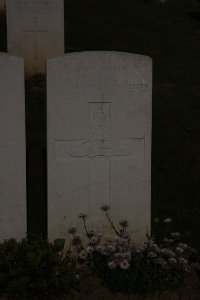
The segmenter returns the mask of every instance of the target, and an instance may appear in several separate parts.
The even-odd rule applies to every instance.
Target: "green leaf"
[[[55,240],[54,241],[54,247],[57,252],[61,251],[64,247],[65,241],[65,239],[59,238]]]
[[[38,266],[40,264],[41,260],[41,256],[39,255],[35,252],[32,251],[28,253],[27,256],[28,264],[31,266]]]
[[[48,253],[48,249],[39,249],[37,252],[40,257],[40,258],[45,257]]]
[[[16,279],[13,280],[8,283],[7,286],[6,290],[8,295],[13,296],[25,295],[28,287],[28,281],[29,283],[28,277],[24,276],[24,277]]]

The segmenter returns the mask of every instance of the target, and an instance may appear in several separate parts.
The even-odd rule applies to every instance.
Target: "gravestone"
[[[74,225],[83,233],[81,221],[78,215],[85,212],[88,216],[89,227],[110,234],[110,228],[100,208],[103,205],[110,205],[112,218],[117,223],[122,219],[127,219],[130,223],[131,233],[137,242],[144,240],[146,233],[150,233],[151,160],[151,102],[152,80],[152,63],[149,57],[134,54],[115,52],[84,52],[67,54],[63,56],[47,60],[47,104],[48,158],[48,235],[51,241],[57,237],[66,237],[67,228]]]
[[[25,71],[26,75],[32,75],[36,73],[45,73],[45,61],[48,56],[56,55],[64,53],[64,5],[63,0],[6,0],[7,22],[7,29],[8,51],[9,53],[23,57],[25,61]]]
[[[0,241],[10,238],[20,239],[26,236],[26,165],[25,142],[25,108],[24,85],[24,64],[23,59],[6,54],[0,53],[0,167]]]

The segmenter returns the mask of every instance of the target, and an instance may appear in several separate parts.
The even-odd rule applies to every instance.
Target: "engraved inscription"
[[[90,139],[83,142],[77,145],[71,145],[69,150],[68,152],[71,157],[86,157],[90,158],[100,156],[104,156],[109,158],[113,156],[129,156],[131,153],[131,145],[129,144],[123,143],[122,141],[118,140],[114,141],[112,137],[108,135],[107,136],[104,132],[100,132],[99,134],[94,133]]]
[[[43,0],[39,1],[28,0],[24,1],[20,0],[18,1],[16,0],[14,8],[15,8],[15,12],[16,11],[23,16],[25,16],[27,15],[28,17],[41,15],[50,14],[52,13],[53,15],[58,9],[58,7],[55,1],[48,0],[48,1]]]
[[[69,140],[55,140],[55,151],[56,159],[58,160],[82,157],[86,157],[91,158],[99,156],[104,156],[109,158],[114,157],[126,156],[131,158],[144,159],[145,155],[144,150],[144,146],[145,142],[144,137],[137,137],[126,139],[115,139],[111,133],[110,116],[110,102],[89,102],[89,118],[90,122],[89,135],[89,139]]]
[[[142,83],[143,82],[139,83],[125,84],[118,83],[117,85],[113,86],[113,89],[115,89],[115,91],[123,92],[128,94],[129,91],[138,91],[136,90],[146,91],[149,87],[150,86],[146,83]],[[81,93],[86,93],[90,94],[91,90],[91,88],[88,88],[84,86],[80,86],[80,84],[76,82],[76,84],[75,82],[72,88],[68,87],[68,93],[70,90],[70,93],[79,93],[78,90],[81,89]],[[75,92],[74,90],[76,87],[77,91]],[[127,89],[125,92],[124,89],[127,88]],[[109,91],[108,92],[109,94]]]
[[[145,89],[145,91],[148,87],[148,85],[144,80],[141,82],[129,83],[128,85],[129,89],[134,90],[141,90]]]
[[[98,156],[103,156],[107,157],[116,156],[126,156],[130,155],[131,151],[130,145],[122,142],[123,141],[115,140],[110,131],[110,126],[109,122],[110,118],[110,103],[106,102],[90,102],[89,104],[90,110],[89,108],[90,114],[90,138],[84,141],[77,145],[71,145],[69,150],[69,154],[73,157],[82,157],[86,156],[90,158]]]
[[[90,104],[89,102],[90,112],[90,121],[97,125],[104,125],[104,122],[108,121],[110,118],[110,103],[102,102],[91,102]]]
[[[144,137],[140,138],[135,138],[131,139],[121,140],[116,139],[114,142],[110,141],[110,145],[104,143],[103,145],[98,145],[100,144],[96,142],[92,144],[90,140],[55,140],[55,158],[57,161],[68,160],[72,160],[76,158],[92,158],[102,156],[109,158],[114,158],[127,157],[131,159],[138,159],[145,160],[145,153],[144,149],[145,141]]]

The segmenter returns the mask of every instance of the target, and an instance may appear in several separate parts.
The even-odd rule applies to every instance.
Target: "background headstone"
[[[17,55],[23,57],[25,61],[25,71],[26,75],[32,75],[36,73],[45,73],[45,59],[50,56],[64,53],[64,5],[63,0],[6,0],[7,24],[8,53]]]
[[[25,110],[24,87],[24,64],[22,59],[6,54],[0,53],[0,241],[6,238],[14,238],[18,239],[25,237],[27,229],[26,228],[26,165],[25,142]]]
[[[80,53],[67,54],[58,58],[52,58],[47,61],[47,120],[48,142],[48,235],[51,240],[59,236],[66,237],[67,227],[74,225],[83,230],[80,218],[77,217],[82,212],[87,214],[90,228],[110,233],[110,227],[100,209],[102,205],[107,204],[111,205],[111,214],[114,221],[118,222],[122,219],[127,219],[130,223],[135,242],[143,240],[147,231],[150,233],[151,157],[151,102],[152,80],[152,63],[149,57],[134,54],[114,52],[84,52]]]

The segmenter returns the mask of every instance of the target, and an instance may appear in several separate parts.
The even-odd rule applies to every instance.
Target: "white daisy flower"
[[[152,251],[150,251],[147,256],[149,258],[156,258],[157,256],[157,254]]]
[[[156,258],[154,262],[157,264],[159,264],[163,269],[167,264],[167,263],[164,259],[160,258],[157,258],[157,260]]]
[[[179,258],[179,263],[183,265],[187,265],[187,263],[188,263],[186,259],[182,257]]]
[[[107,251],[112,253],[116,251],[116,248],[112,245],[108,245],[106,248]]]
[[[124,270],[128,269],[130,265],[127,260],[123,259],[125,260],[121,260],[119,264],[120,268]]]
[[[108,265],[110,269],[116,269],[117,265],[115,261],[111,261],[107,263],[109,264]]]
[[[169,258],[168,260],[171,265],[173,265],[177,264],[177,260],[174,258]]]
[[[90,246],[89,245],[86,249],[86,251],[90,254],[94,251],[94,247]]]
[[[162,240],[167,243],[172,243],[174,240],[173,239],[165,238]]]
[[[172,232],[171,235],[173,238],[177,238],[180,237],[180,233],[178,232]]]
[[[182,254],[184,251],[182,248],[178,247],[176,247],[176,249],[177,253]]]
[[[179,243],[178,246],[179,247],[185,250],[186,248],[187,250],[188,246],[186,243]]]
[[[165,218],[163,222],[167,224],[172,222],[171,218],[166,218],[166,220]]]
[[[81,259],[85,260],[88,256],[88,255],[87,251],[84,250],[80,252],[79,257]]]

